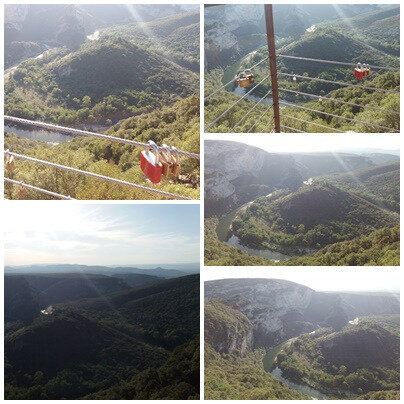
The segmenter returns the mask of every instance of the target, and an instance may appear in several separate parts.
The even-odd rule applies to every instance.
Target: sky
[[[384,151],[398,150],[400,147],[400,137],[396,134],[355,134],[351,133],[337,134],[334,133],[330,134],[313,134],[307,133],[302,136],[301,134],[283,133],[281,134],[249,134],[248,136],[231,134],[232,135],[222,135],[218,134],[210,135],[206,135],[204,139],[217,140],[231,140],[247,144],[261,148],[269,152],[287,152],[291,153],[302,152],[330,152],[337,151],[360,152],[362,148],[364,153],[369,149],[377,149]]]
[[[399,268],[364,268],[358,267],[334,268],[330,267],[324,268],[305,267],[289,268],[261,267],[232,268],[232,271],[222,268],[210,268],[204,267],[204,281],[231,278],[255,278],[282,279],[287,280],[307,286],[317,291],[356,291],[360,292],[367,291],[386,291],[399,292],[400,274]]]
[[[199,240],[200,217],[198,204],[80,204],[69,201],[39,201],[29,201],[29,203],[9,203],[6,208],[4,237],[5,241],[4,256],[6,265],[56,264],[115,265],[197,263],[200,259]]]

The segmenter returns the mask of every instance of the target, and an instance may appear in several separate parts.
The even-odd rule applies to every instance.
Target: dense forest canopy
[[[348,392],[358,395],[386,391],[390,394],[394,392],[399,395],[399,315],[391,315],[389,316],[380,316],[358,317],[358,324],[350,324],[337,331],[330,329],[320,330],[313,334],[307,334],[303,335],[289,345],[284,347],[277,357],[277,364],[282,370],[283,374],[295,381],[302,381],[325,391],[333,391],[335,395],[342,388],[342,396]]]
[[[145,276],[137,277],[136,286],[129,286],[124,279],[103,275],[51,274],[7,275],[5,339],[5,396],[11,399],[199,399],[199,276],[195,275],[165,280],[161,278],[149,279]],[[40,312],[50,304],[47,313]]]
[[[25,60],[5,74],[5,113],[12,116],[87,129],[97,132],[104,131],[109,135],[144,142],[151,140],[159,145],[166,144],[191,153],[199,153],[199,13],[196,9],[168,6],[154,16],[141,7],[134,7],[138,17],[124,19],[120,11],[110,17],[121,24],[113,24],[97,9],[94,17],[103,21],[97,37],[85,39],[75,47],[58,44],[37,57]],[[86,138],[77,138],[57,144],[24,139],[13,135],[14,126],[9,126],[5,141],[7,149],[34,157],[150,187],[150,183],[139,168],[139,148]],[[10,178],[78,199],[154,199],[162,196],[106,182],[19,160],[13,173],[5,172]],[[195,199],[199,198],[199,160],[180,157],[181,168],[179,177],[163,178],[157,189]],[[33,191],[21,196],[17,186],[7,183],[5,192],[9,199],[34,199],[53,198]],[[73,11],[61,8],[62,15]],[[16,126],[15,133],[21,137],[20,128]],[[36,11],[41,14],[45,11],[41,8]],[[24,126],[23,130],[36,130]],[[145,21],[138,21],[143,14]]]
[[[399,398],[399,298],[396,293],[380,292],[319,292],[300,284],[280,279],[229,278],[205,282],[205,396],[210,399],[303,399],[307,398],[334,399]]]
[[[297,131],[320,132],[348,131],[361,132],[397,132],[399,128],[399,99],[400,73],[376,69],[372,69],[371,76],[360,82],[353,75],[354,65],[358,62],[390,68],[400,68],[397,50],[399,45],[399,7],[392,6],[376,10],[363,10],[356,16],[337,19],[321,19],[310,27],[308,15],[298,14],[304,28],[293,34],[277,33],[277,54],[307,58],[322,59],[352,63],[352,67],[311,61],[299,60],[278,56],[277,60],[278,80],[281,100],[320,112],[314,112],[281,104],[281,124],[293,128]],[[254,43],[257,34],[246,31],[239,36],[237,31],[229,33],[233,40],[225,36],[222,30],[207,28],[212,30],[212,40],[223,59],[220,63],[214,63],[205,74],[205,97],[234,76],[235,72],[251,67],[268,56],[267,46],[247,48],[236,63],[224,49],[234,43],[241,49],[245,43]],[[209,132],[227,132],[231,129],[235,132],[270,132],[273,128],[272,122],[271,97],[255,107],[256,102],[266,94],[270,88],[270,81],[266,80],[233,108],[211,128]],[[232,93],[237,85],[233,84],[205,101],[205,127],[240,98],[242,91],[237,91],[238,97]],[[378,88],[392,92],[375,91],[300,78],[294,83],[291,76],[285,76],[283,73]],[[264,62],[254,69],[255,84],[260,82],[268,73],[268,63]],[[264,14],[252,6],[246,6],[246,19],[251,18],[249,13]],[[253,106],[254,108],[238,126],[233,128]],[[362,106],[382,109],[380,111],[359,107]],[[343,102],[325,100],[332,97]],[[242,19],[234,24],[245,24]],[[282,131],[294,131],[282,127]],[[291,13],[290,20],[297,16]],[[308,96],[297,92],[305,93],[315,96]],[[252,85],[243,92],[250,91]],[[277,18],[275,13],[275,32]],[[213,34],[217,32],[217,39]],[[287,20],[287,16],[281,17]],[[310,122],[302,122],[296,119]]]
[[[400,164],[398,155],[381,153],[286,153],[269,153],[261,149],[233,142],[214,142],[204,145],[209,152],[213,146],[221,159],[221,164],[209,159],[205,163],[205,265],[399,265],[400,232],[399,228],[400,184]],[[244,161],[242,166],[237,165],[240,158]],[[269,255],[273,251],[284,255]],[[235,237],[238,244],[233,243]]]

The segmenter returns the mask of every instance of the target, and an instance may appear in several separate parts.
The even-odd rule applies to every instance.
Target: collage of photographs
[[[108,4],[77,1],[70,3],[10,3],[1,6],[3,25],[3,195],[1,199],[3,231],[3,400],[400,400],[400,3],[329,4],[249,3],[237,0],[219,4],[198,0],[175,4]]]

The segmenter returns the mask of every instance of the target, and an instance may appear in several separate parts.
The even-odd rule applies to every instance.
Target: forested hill
[[[387,392],[387,397],[399,399],[400,379],[399,373],[400,329],[400,323],[399,314],[393,315],[358,317],[355,322],[338,328],[318,330],[314,333],[300,336],[288,346],[285,345],[277,357],[276,362],[284,376],[298,383],[308,384],[329,394],[331,393],[343,399],[347,392],[354,396],[369,393],[375,397],[375,393]]]
[[[378,49],[398,57],[399,53],[400,39],[399,35],[400,29],[400,7],[397,5],[345,19],[342,19],[322,24],[331,27],[347,34],[353,35],[370,45]]]
[[[303,399],[301,392],[312,393],[284,380],[310,386],[324,393],[329,397],[352,398],[370,391],[387,390],[399,390],[399,297],[393,293],[363,292],[359,293],[319,292],[302,285],[281,279],[229,278],[205,282],[205,395],[210,399],[230,398],[235,399]],[[277,367],[281,367],[282,373],[272,372]]]
[[[266,43],[265,28],[265,18],[263,5],[252,4],[236,5],[223,5],[219,7],[205,9],[205,65],[208,70],[219,66],[225,67]],[[337,6],[329,4],[276,4],[273,9],[274,17],[274,27],[278,47],[298,39],[308,28],[326,21],[339,21],[342,15],[347,19],[351,17],[381,10],[380,5],[370,4],[341,4]]]
[[[53,311],[42,315],[36,306],[31,307],[36,310],[33,322],[25,317],[23,323],[16,321],[6,322],[5,351],[5,396],[9,399],[82,399],[86,398],[121,399],[199,399],[199,276],[195,275],[171,280],[159,281],[150,286],[127,289],[111,295],[101,293],[99,298],[67,302],[53,306]],[[20,307],[32,300],[32,290],[22,285],[19,290]]]
[[[257,248],[274,248],[280,251],[291,251],[297,255],[307,249],[318,249],[329,244],[347,240],[367,234],[374,230],[386,227],[392,227],[399,224],[399,215],[380,207],[369,201],[349,191],[334,186],[325,182],[317,181],[313,184],[303,187],[296,191],[285,196],[261,197],[255,201],[233,221],[232,228],[243,244]]]
[[[146,23],[172,15],[177,15],[188,10],[197,10],[195,6],[191,5],[145,4],[128,5],[122,4],[76,4],[72,5],[60,4],[7,4],[5,8],[5,28],[4,32],[5,42],[5,67],[9,68],[27,58],[36,56],[48,48],[53,47],[67,46],[70,50],[75,50],[92,34],[97,34],[101,29],[112,26],[138,22]]]
[[[102,30],[97,39],[85,41],[76,51],[61,47],[45,52],[42,57],[25,61],[12,73],[6,82],[5,112],[10,115],[33,119],[38,119],[66,124],[74,124],[95,122],[106,124],[108,120],[114,123],[123,118],[140,114],[173,102],[199,92],[199,70],[194,67],[199,64],[199,16],[197,12],[190,11],[146,23],[138,23]],[[178,27],[168,35],[174,26]]]
[[[362,40],[355,37],[346,32],[341,32],[333,28],[321,27],[312,32],[308,32],[304,34],[296,41],[278,50],[281,54],[311,58],[331,60],[356,63],[359,61],[370,64],[391,67],[399,67],[399,61],[397,57],[391,56],[384,51],[379,50],[373,47]],[[300,74],[305,71],[311,73],[316,70],[319,72],[332,69],[328,64],[287,60],[282,59],[285,67],[293,70],[296,74]]]
[[[10,115],[31,119],[40,119],[67,124],[91,122],[104,123],[108,120],[115,122],[121,118],[149,111],[159,106],[170,104],[197,92],[199,80],[197,75],[180,66],[174,64],[155,53],[139,47],[127,40],[109,37],[84,44],[77,52],[69,53],[64,50],[50,51],[41,59],[32,59],[22,63],[6,84],[5,112]]]
[[[371,68],[371,75],[360,82],[353,76],[353,70],[357,62],[389,68],[399,69],[399,6],[378,9],[364,10],[355,16],[338,7],[338,12],[345,17],[325,20],[320,19],[296,33],[291,29],[289,34],[278,34],[276,42],[279,94],[281,100],[301,107],[297,108],[281,103],[282,115],[281,121],[282,131],[292,132],[296,131],[317,132],[351,131],[356,132],[398,132],[400,128],[399,103],[400,71],[388,71],[376,68]],[[205,95],[210,94],[222,84],[228,81],[231,73],[249,68],[268,56],[268,47],[261,43],[254,46],[258,33],[246,30],[242,39],[237,39],[237,33],[228,38],[222,31],[212,29],[212,40],[218,43],[211,51],[218,60],[221,56],[220,68],[210,69],[205,76]],[[273,129],[273,112],[264,104],[270,104],[270,98],[256,106],[256,101],[265,96],[270,89],[270,81],[264,80],[251,94],[229,110],[209,131],[214,132],[267,132]],[[209,98],[205,104],[205,125],[210,124],[223,112],[241,98],[231,93],[236,88],[234,84]],[[263,63],[254,69],[255,83],[261,82],[268,74],[268,63]],[[220,38],[224,48],[230,44],[239,53],[235,59],[219,48]],[[281,55],[332,61],[353,64],[349,66],[318,61],[290,59]],[[292,13],[290,18],[303,18],[303,14]],[[296,83],[291,79],[293,74],[309,78],[297,77]],[[375,87],[381,90],[364,89],[360,86]],[[346,83],[347,86],[336,84],[329,81]],[[242,55],[239,48],[246,48]],[[325,97],[336,99],[329,101]]]
[[[189,68],[193,71],[199,73],[199,61],[200,57],[199,53],[200,41],[199,36],[200,32],[199,19],[200,21],[199,11],[189,11],[145,23],[136,23],[120,26],[111,27],[101,31],[101,36],[105,35],[117,36],[134,42],[139,46],[152,50],[162,55],[168,59],[185,67]]]

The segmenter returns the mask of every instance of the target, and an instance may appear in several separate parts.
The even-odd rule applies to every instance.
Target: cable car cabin
[[[361,63],[357,63],[357,65],[355,69],[354,70],[354,76],[359,80],[363,80],[363,78],[365,75],[365,71],[364,67]]]
[[[238,84],[239,87],[247,87],[251,85],[254,81],[254,76],[251,70],[246,70],[244,71],[237,74],[239,75],[236,75],[236,80]]]

